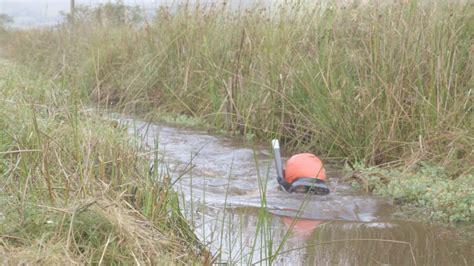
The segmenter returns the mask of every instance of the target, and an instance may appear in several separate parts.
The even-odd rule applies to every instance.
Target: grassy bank
[[[34,78],[24,69],[1,61],[0,66],[0,212],[0,263],[5,264],[153,264],[161,263],[172,264],[197,262],[202,261],[204,252],[179,211],[177,195],[169,189],[169,177],[149,172],[149,158],[141,152],[140,148],[130,142],[126,130],[119,127],[84,108],[75,93],[48,79]]]
[[[369,167],[357,166],[357,171],[351,176],[354,186],[361,188],[368,192],[372,192],[393,198],[395,203],[404,206],[406,214],[410,214],[410,218],[456,224],[464,223],[471,226],[471,230],[467,230],[472,233],[472,227],[474,220],[474,175],[466,175],[459,177],[455,180],[449,178],[448,174],[444,168],[424,164],[420,164],[414,169],[407,169],[403,170],[393,169],[382,169],[375,167]]]
[[[159,110],[197,118],[219,128],[264,139],[278,137],[296,151],[311,151],[326,157],[339,157],[368,166],[396,166],[415,171],[424,163],[442,167],[445,174],[437,177],[450,184],[463,184],[460,180],[473,174],[474,146],[473,78],[474,64],[474,7],[470,4],[442,3],[438,1],[402,1],[394,4],[373,4],[327,8],[321,5],[295,4],[269,8],[260,5],[240,12],[225,6],[199,7],[183,5],[173,9],[161,8],[153,19],[142,19],[138,11],[119,5],[107,5],[97,9],[80,8],[76,14],[75,23],[66,23],[54,28],[28,30],[10,34],[7,50],[11,58],[28,65],[66,87],[79,98],[88,99],[99,108],[115,108],[142,114]],[[404,179],[406,172],[399,172],[401,176],[387,180]]]
[[[474,9],[471,5],[425,4],[421,1],[409,1],[405,4],[375,5],[326,9],[318,5],[289,5],[271,9],[260,7],[240,12],[233,12],[223,7],[197,8],[184,5],[175,10],[161,9],[153,20],[145,20],[143,25],[133,24],[123,17],[124,12],[109,12],[86,9],[78,13],[75,26],[68,24],[54,28],[19,32],[11,38],[9,53],[15,58],[59,79],[77,92],[105,106],[119,106],[131,112],[141,112],[159,109],[202,118],[215,126],[243,134],[252,134],[261,138],[280,137],[297,150],[310,150],[327,156],[344,157],[371,165],[387,163],[413,164],[419,161],[434,161],[450,169],[453,174],[461,175],[472,171],[473,149],[473,67]]]

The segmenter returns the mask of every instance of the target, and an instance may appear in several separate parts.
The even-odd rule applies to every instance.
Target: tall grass
[[[168,111],[201,118],[216,126],[241,134],[253,134],[260,138],[279,137],[295,150],[308,150],[331,157],[344,157],[370,165],[390,163],[411,166],[421,161],[433,162],[448,168],[452,176],[472,173],[473,147],[473,71],[474,7],[470,4],[460,4],[455,1],[416,1],[412,0],[383,4],[376,1],[367,4],[346,6],[300,3],[271,6],[258,5],[238,10],[217,5],[205,6],[181,5],[173,9],[160,8],[153,19],[144,20],[142,25],[95,15],[93,10],[85,10],[74,25],[65,24],[54,28],[23,31],[12,34],[8,51],[12,57],[64,82],[76,93],[86,96],[101,106],[118,106],[129,112]]]
[[[150,158],[142,153],[141,147],[130,142],[126,130],[90,111],[83,107],[79,98],[59,84],[47,79],[30,79],[28,71],[2,61],[0,65],[0,214],[0,249],[2,253],[2,264],[120,264],[195,263],[200,261],[205,252],[181,214],[177,196],[170,188],[169,176],[150,171]],[[155,162],[155,168],[162,162]]]

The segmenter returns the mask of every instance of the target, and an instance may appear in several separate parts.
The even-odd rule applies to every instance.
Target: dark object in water
[[[321,160],[315,155],[308,153],[298,154],[291,157],[286,164],[286,170],[283,169],[281,158],[279,143],[278,139],[273,139],[272,144],[277,174],[277,179],[282,189],[290,193],[294,192],[299,193],[310,193],[318,195],[327,195],[330,191],[325,182],[326,176]]]

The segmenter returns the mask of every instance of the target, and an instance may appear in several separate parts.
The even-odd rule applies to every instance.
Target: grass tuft
[[[126,130],[103,118],[94,111],[83,107],[79,97],[54,81],[31,77],[25,69],[3,61],[0,67],[0,91],[1,95],[0,116],[0,188],[0,249],[3,255],[2,264],[122,264],[197,263],[205,252],[181,214],[176,194],[171,190],[169,176],[150,172],[150,157],[142,153],[142,147],[132,144]],[[155,167],[162,163],[157,161]]]

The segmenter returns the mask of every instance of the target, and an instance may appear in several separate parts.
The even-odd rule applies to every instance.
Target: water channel
[[[364,193],[353,188],[341,180],[346,173],[336,167],[326,166],[331,192],[328,196],[311,196],[299,194],[289,194],[278,189],[272,157],[268,144],[254,144],[225,137],[212,135],[205,131],[192,130],[163,124],[153,124],[135,119],[121,117],[120,121],[127,125],[130,134],[138,136],[148,146],[152,148],[159,142],[159,151],[163,156],[168,169],[174,178],[179,178],[174,187],[182,196],[185,215],[193,225],[196,233],[214,254],[220,254],[216,262],[238,264],[269,264],[268,257],[279,248],[280,254],[271,263],[278,265],[473,265],[474,247],[471,242],[458,236],[453,230],[440,226],[397,218],[397,209],[389,199]]]

